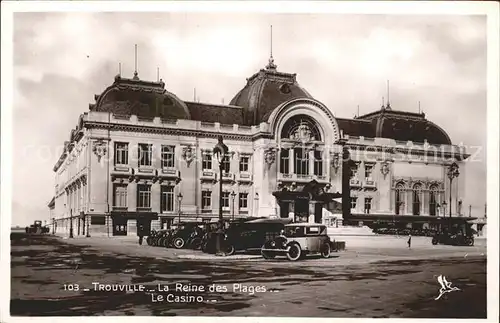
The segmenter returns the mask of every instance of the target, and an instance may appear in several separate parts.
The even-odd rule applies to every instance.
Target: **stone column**
[[[288,217],[292,219],[293,221],[294,217],[294,206],[295,208],[294,202],[284,202],[289,204]]]
[[[309,149],[307,152],[308,158],[309,168],[309,172],[308,174],[312,176],[313,174],[314,176],[314,151],[313,149]]]
[[[134,180],[128,184],[127,189],[127,201],[128,211],[135,212],[137,207],[137,184]]]
[[[159,182],[156,182],[152,184],[151,189],[151,208],[152,212],[154,212],[161,213],[160,204],[161,206],[160,200],[161,202],[161,186]]]
[[[315,206],[316,202],[314,201],[309,201],[309,212],[308,223],[314,223],[315,215]]]
[[[425,190],[423,191],[422,210],[422,215],[428,215],[430,214],[429,205],[430,198],[430,194],[429,190]]]
[[[406,201],[405,200],[406,205],[404,214],[412,214],[412,195],[413,191],[410,189],[408,189],[407,188],[405,197]]]
[[[288,158],[289,165],[289,174],[293,174],[295,173],[294,168],[294,160],[295,156],[294,153],[294,149],[289,148],[289,160]]]

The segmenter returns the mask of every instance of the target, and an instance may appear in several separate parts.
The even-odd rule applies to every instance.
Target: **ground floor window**
[[[212,192],[210,191],[202,191],[202,209],[203,211],[207,211],[211,210],[211,196]]]
[[[150,208],[151,206],[151,185],[139,185],[137,186],[138,196],[137,207],[142,208]]]
[[[161,189],[161,211],[164,212],[173,212],[174,210],[174,187],[172,186],[162,186]]]
[[[351,209],[355,209],[357,204],[357,197],[351,197],[350,201],[351,203]]]
[[[363,213],[370,214],[371,206],[372,202],[372,198],[370,197],[366,198],[365,199],[364,206],[365,212]]]
[[[239,193],[239,209],[242,210],[247,210],[248,206],[248,193]]]

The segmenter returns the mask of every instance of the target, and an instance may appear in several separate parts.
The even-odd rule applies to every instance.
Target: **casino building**
[[[245,85],[227,105],[212,104],[183,100],[167,90],[164,83],[141,80],[136,71],[131,79],[116,75],[113,83],[104,90],[81,116],[65,144],[65,149],[53,169],[55,173],[55,194],[49,205],[53,231],[65,234],[71,226],[75,235],[135,235],[140,224],[148,228],[164,228],[181,221],[216,221],[221,200],[224,218],[259,217],[291,217],[295,220],[332,224],[356,225],[387,221],[404,226],[429,227],[452,207],[452,217],[463,216],[461,202],[464,197],[464,161],[468,156],[463,148],[454,145],[445,131],[425,117],[425,113],[411,113],[393,109],[389,103],[368,114],[351,119],[336,117],[331,108],[317,100],[297,82],[297,75],[278,71],[271,56],[267,66],[248,78]],[[221,135],[230,152],[222,161],[223,199],[219,195],[219,164],[212,152]],[[450,181],[447,175],[450,166],[455,161],[460,171]]]

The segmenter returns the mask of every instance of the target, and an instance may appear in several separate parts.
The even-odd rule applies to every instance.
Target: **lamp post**
[[[234,205],[236,194],[234,191],[231,193],[232,203],[232,221],[234,221],[234,213],[235,213],[234,209]]]
[[[70,229],[69,238],[73,238],[74,237],[73,234],[73,216],[72,209],[70,209]]]
[[[178,203],[178,226],[180,226],[181,218],[181,205],[183,197],[182,193],[180,193],[177,195]]]
[[[213,149],[213,153],[215,156],[219,164],[219,207],[219,221],[217,233],[216,238],[216,254],[221,256],[222,252],[223,226],[222,204],[223,200],[222,195],[223,194],[222,189],[222,185],[223,161],[228,152],[228,148],[223,142],[223,136],[218,136],[218,142]]]
[[[459,173],[458,166],[454,161],[449,167],[447,173],[447,175],[450,181],[450,185],[449,204],[450,208],[449,211],[450,225],[451,227],[452,209],[452,185],[453,179],[459,176]]]
[[[56,222],[55,218],[52,218],[53,226],[52,230],[52,234],[55,235],[55,230]]]

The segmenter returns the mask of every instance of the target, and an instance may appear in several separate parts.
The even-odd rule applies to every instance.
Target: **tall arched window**
[[[402,183],[398,183],[400,184],[397,184],[395,192],[395,211],[396,215],[398,215],[402,213],[404,203],[405,195],[404,186]]]
[[[437,187],[438,186],[434,185],[430,187],[429,198],[429,214],[433,216],[437,215]]]
[[[415,184],[413,187],[413,215],[420,215],[421,211],[421,204],[422,188],[420,184]]]

